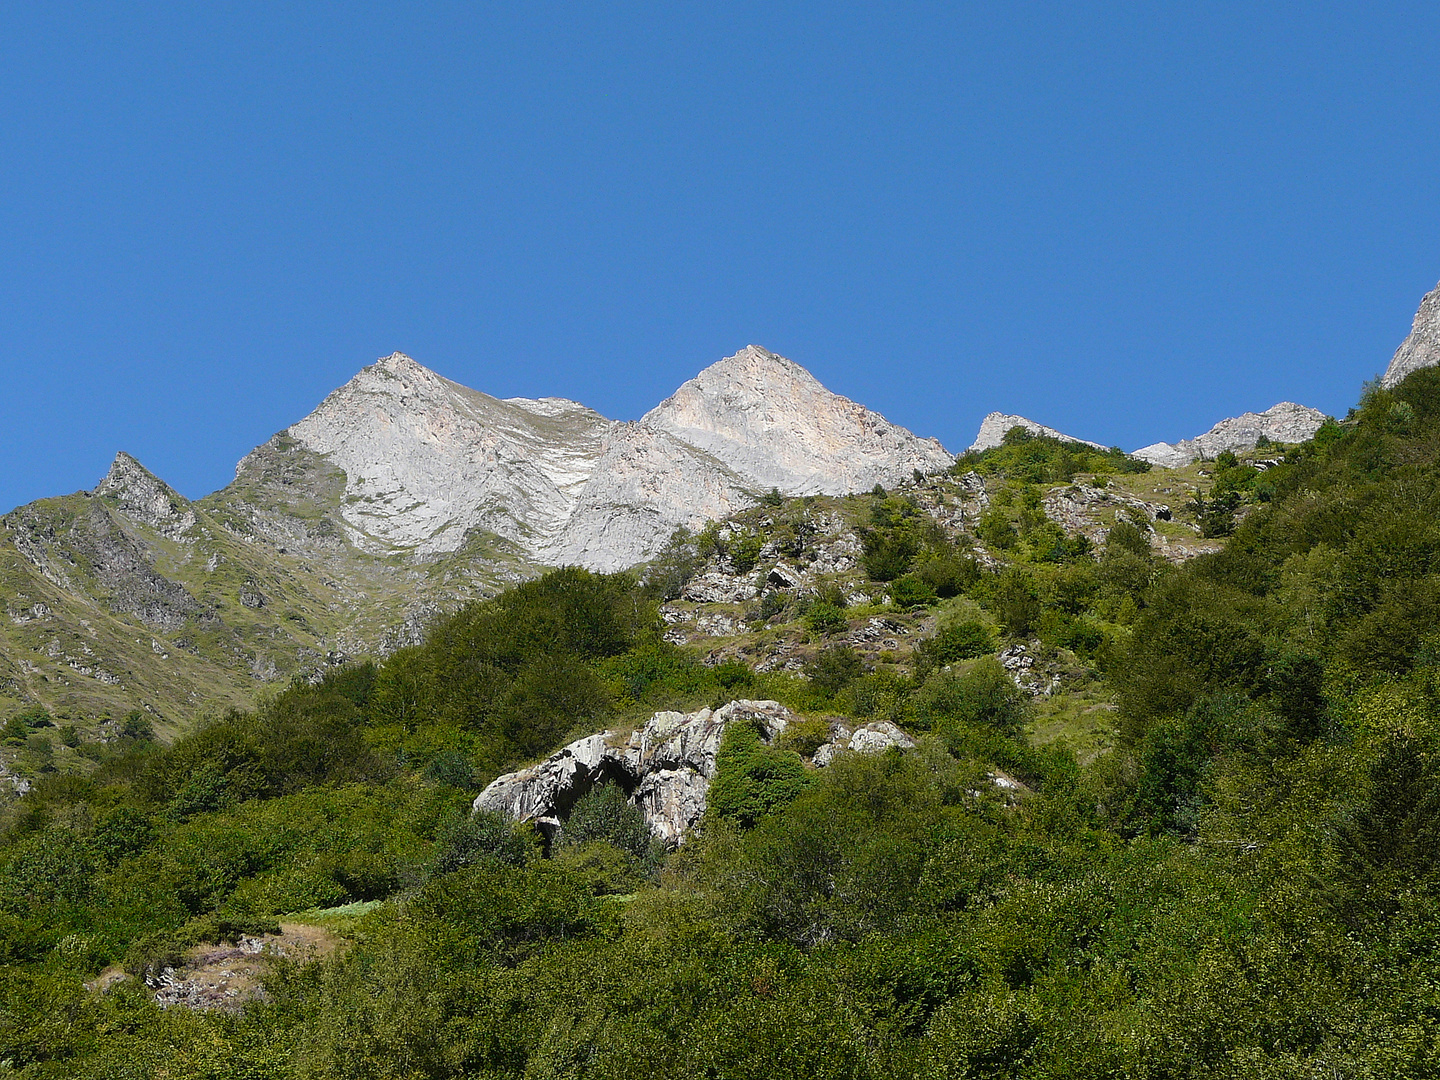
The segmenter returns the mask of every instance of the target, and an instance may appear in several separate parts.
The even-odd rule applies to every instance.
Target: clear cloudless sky
[[[1421,295],[1440,278],[1440,85],[1432,4],[1239,2],[767,3],[68,3],[4,4],[0,21],[0,508],[94,485],[122,448],[191,498],[225,485],[242,454],[307,412],[361,367],[398,348],[451,379],[502,396],[568,396],[622,420],[636,418],[704,366],[753,341],[795,359],[834,389],[957,451],[995,408],[1124,448],[1197,434],[1222,417],[1290,398],[1342,415],[1404,337]]]

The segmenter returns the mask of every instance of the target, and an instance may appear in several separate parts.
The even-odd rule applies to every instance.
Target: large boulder
[[[736,700],[713,710],[705,708],[693,713],[658,712],[640,729],[628,735],[607,731],[573,742],[538,764],[497,778],[474,800],[474,809],[501,812],[516,820],[533,822],[549,836],[558,831],[577,800],[594,788],[605,783],[619,783],[640,808],[654,837],[666,843],[678,843],[704,814],[709,783],[715,775],[716,757],[726,727],[739,719],[754,725],[765,742],[772,743],[795,717],[788,709],[774,701]],[[895,725],[879,721],[856,728],[837,727],[834,738],[815,755],[815,765],[825,765],[842,749],[871,753],[889,746],[914,747],[914,743]]]

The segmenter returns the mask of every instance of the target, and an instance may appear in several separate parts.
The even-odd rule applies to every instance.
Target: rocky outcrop
[[[149,526],[168,538],[178,539],[196,524],[196,517],[187,500],[149,472],[132,456],[122,451],[117,454],[108,473],[92,493],[111,503],[129,517]]]
[[[773,701],[737,700],[713,710],[703,709],[693,713],[658,712],[638,731],[626,736],[607,731],[573,742],[539,764],[495,779],[474,801],[474,809],[501,812],[518,821],[534,822],[550,836],[559,830],[577,800],[598,785],[618,782],[640,808],[653,835],[665,843],[677,843],[699,821],[705,810],[708,787],[715,774],[716,757],[726,726],[738,720],[754,724],[766,743],[771,742],[795,719],[788,709]],[[915,744],[894,724],[879,722],[852,728],[842,724],[832,725],[832,738],[815,753],[814,764],[825,765],[840,751],[873,752],[892,746],[911,748]]]
[[[1383,388],[1392,388],[1415,370],[1440,364],[1440,284],[1424,296],[1414,318],[1411,331],[1397,350],[1381,380]]]
[[[973,452],[981,452],[1002,445],[1005,434],[1013,428],[1018,426],[1036,436],[1042,436],[1089,446],[1103,451],[1109,448],[1097,443],[1073,437],[1020,416],[993,411],[985,417],[975,439],[968,449]]]
[[[375,553],[406,552],[425,557],[459,550],[472,530],[481,529],[521,546],[537,563],[613,571],[645,560],[680,526],[697,527],[749,505],[757,494],[776,487],[786,495],[847,493],[946,468],[953,459],[937,441],[917,437],[866,408],[828,391],[799,365],[753,345],[707,368],[636,423],[617,423],[567,399],[497,399],[446,380],[398,352],[363,370],[284,435],[345,473],[342,517],[356,546]]]
[[[1212,458],[1225,450],[1234,452],[1253,449],[1263,437],[1278,443],[1298,443],[1308,441],[1326,420],[1326,415],[1317,410],[1291,402],[1281,402],[1261,413],[1248,412],[1236,417],[1223,420],[1203,435],[1174,443],[1156,443],[1133,452],[1132,456],[1163,468],[1179,468],[1201,458]]]

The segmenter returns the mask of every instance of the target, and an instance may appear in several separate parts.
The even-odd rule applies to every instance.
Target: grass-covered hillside
[[[34,707],[13,713],[4,732],[33,786],[7,813],[0,857],[0,1062],[21,1077],[1302,1077],[1440,1076],[1440,469],[1440,372],[1430,368],[1366,399],[1311,443],[1164,472],[1072,445],[1023,437],[903,488],[839,500],[771,500],[699,535],[679,535],[641,578],[559,570],[438,620],[420,645],[291,685],[252,710],[230,710],[165,743],[138,713],[98,743]],[[620,790],[601,786],[579,801],[555,839],[468,807],[484,782],[586,733],[740,697],[779,699],[808,723],[838,715],[898,722],[920,745],[810,767],[794,745],[765,746],[740,727],[727,731],[714,784],[727,792],[677,850],[657,846]]]

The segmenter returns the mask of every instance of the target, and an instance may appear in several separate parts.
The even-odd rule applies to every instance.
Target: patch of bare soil
[[[308,963],[335,952],[344,942],[325,928],[306,924],[281,922],[281,934],[242,935],[237,943],[200,944],[188,951],[183,964],[177,968],[166,967],[158,976],[148,976],[145,981],[162,1007],[178,1006],[198,1010],[240,1011],[247,1002],[264,998],[264,977],[270,961],[281,958]],[[93,989],[102,991],[130,977],[116,967],[105,971],[90,984]]]

